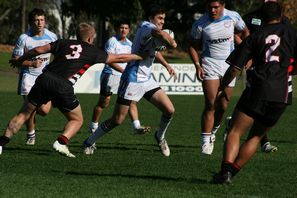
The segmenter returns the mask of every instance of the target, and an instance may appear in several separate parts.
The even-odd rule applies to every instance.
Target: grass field
[[[89,134],[87,130],[92,108],[97,99],[97,95],[80,94],[78,96],[81,102],[85,120],[85,124],[78,134],[71,139],[70,149],[77,157],[73,159],[64,157],[53,151],[52,144],[61,131],[66,119],[54,108],[47,117],[37,117],[37,142],[35,146],[25,146],[25,128],[9,142],[0,158],[0,197],[130,197],[297,197],[297,176],[296,172],[297,158],[297,128],[296,121],[297,109],[293,106],[289,107],[279,122],[268,135],[273,143],[279,147],[279,151],[272,154],[265,154],[258,151],[256,155],[234,180],[234,185],[230,186],[210,184],[213,173],[219,170],[222,154],[222,133],[224,126],[220,129],[217,139],[213,156],[204,156],[200,154],[200,116],[204,99],[200,96],[170,96],[176,108],[176,113],[167,133],[167,140],[171,149],[171,156],[167,158],[161,156],[152,134],[142,135],[133,135],[129,119],[113,131],[103,137],[98,143],[96,153],[92,156],[84,156],[81,147],[82,142]],[[0,66],[0,94],[0,130],[4,130],[8,121],[19,109],[22,99],[15,94],[16,74],[8,71]],[[160,113],[146,101],[142,100],[139,105],[140,116],[143,124],[150,125],[155,129],[159,121]],[[234,96],[229,109],[229,114],[239,96]],[[112,108],[108,108],[104,113],[103,119],[111,115]],[[293,98],[296,104],[297,99]]]

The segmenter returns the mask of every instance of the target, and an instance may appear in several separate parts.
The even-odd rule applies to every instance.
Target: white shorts
[[[121,75],[117,75],[106,73],[102,73],[101,76],[100,91],[100,95],[107,96],[109,96],[113,94],[113,93],[117,93],[119,86]]]
[[[204,72],[204,80],[212,80],[224,78],[223,77],[230,65],[225,62],[225,60],[221,60],[215,59],[209,57],[205,57],[203,58],[202,59],[202,65]],[[232,87],[234,87],[236,82],[236,78],[227,86]]]
[[[160,87],[158,83],[151,77],[148,81],[142,82],[129,82],[129,81],[125,79],[121,79],[120,86],[118,92],[118,96],[127,100],[132,100],[137,102],[143,97],[145,93],[149,91]]]
[[[22,73],[24,74],[20,74],[19,79],[18,90],[18,94],[21,95],[28,95],[31,89],[35,83],[36,80],[38,76],[29,74],[30,73]]]

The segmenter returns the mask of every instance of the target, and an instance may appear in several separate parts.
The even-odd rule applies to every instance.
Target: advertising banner
[[[169,75],[165,67],[157,63],[153,65],[152,71],[152,76],[160,85],[165,92],[169,95],[202,95],[203,93],[201,83],[197,80],[195,68],[193,64],[170,64],[174,69],[177,75],[176,79],[172,76]],[[100,77],[104,64],[96,64],[87,70],[87,71],[77,82],[74,87],[76,93],[93,93],[98,94],[100,89]]]

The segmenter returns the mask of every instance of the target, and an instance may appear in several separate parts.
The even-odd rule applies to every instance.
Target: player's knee
[[[165,115],[168,117],[172,117],[175,112],[175,109],[173,105],[172,107],[168,108],[167,107],[167,111]]]
[[[36,111],[38,115],[45,116],[49,113],[50,109],[46,109],[38,108],[37,111]]]
[[[215,103],[206,103],[205,108],[205,110],[210,111],[215,111]]]
[[[96,107],[97,109],[100,108],[102,109],[108,107],[109,105],[109,101],[101,101],[103,102],[99,102]]]

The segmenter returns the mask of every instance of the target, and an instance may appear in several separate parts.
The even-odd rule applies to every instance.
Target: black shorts
[[[30,92],[28,95],[28,99],[31,104],[38,106],[42,106],[40,105],[45,104],[50,101],[52,102],[53,106],[59,108],[60,111],[64,112],[68,112],[76,108],[79,104],[79,102],[74,93],[74,90],[71,82],[48,71],[46,71],[46,72],[42,74],[37,78],[35,83]]]
[[[267,127],[272,127],[279,119],[285,110],[287,106],[287,104],[278,102],[267,101],[255,98],[252,98],[250,93],[248,92],[251,90],[246,89],[243,93],[236,106],[236,109],[246,114],[262,124]]]

